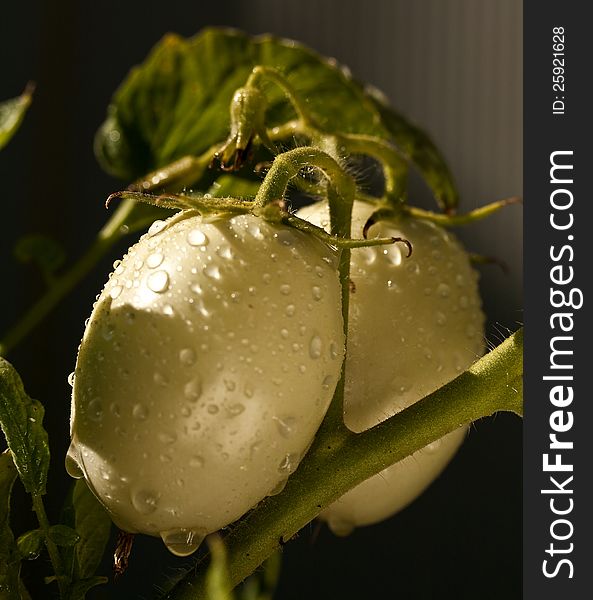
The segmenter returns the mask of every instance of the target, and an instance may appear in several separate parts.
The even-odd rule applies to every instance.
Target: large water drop
[[[200,229],[196,228],[189,231],[187,235],[187,241],[189,245],[194,246],[204,246],[208,244],[209,240],[207,236]]]
[[[163,293],[168,289],[169,285],[169,276],[167,272],[163,270],[160,270],[153,273],[148,277],[147,284],[150,290],[156,293]]]
[[[84,475],[83,471],[79,464],[79,458],[77,449],[74,443],[71,443],[66,456],[65,463],[67,473],[72,477],[76,479],[81,479]]]
[[[312,337],[310,341],[309,348],[309,354],[312,359],[317,359],[321,356],[322,352],[323,343],[320,337],[316,335],[316,336]]]
[[[202,388],[200,380],[198,378],[194,378],[184,385],[184,394],[187,400],[191,402],[196,402],[200,397],[202,393]]]
[[[131,501],[134,508],[138,513],[145,515],[153,513],[156,509],[158,504],[158,496],[150,491],[144,490],[140,490],[132,494]]]

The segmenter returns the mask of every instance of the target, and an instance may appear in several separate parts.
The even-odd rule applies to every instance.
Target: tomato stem
[[[517,204],[522,202],[522,197],[514,196],[481,206],[467,213],[461,214],[448,214],[438,213],[411,206],[405,206],[404,211],[414,217],[424,219],[432,222],[443,227],[452,227],[470,224],[488,217],[502,209],[510,205]]]
[[[228,563],[232,584],[236,585],[253,572],[260,564],[328,506],[350,489],[386,468],[458,428],[499,411],[508,411],[522,415],[522,371],[523,333],[519,330],[455,379],[427,397],[368,430],[355,434],[344,428],[328,434],[323,425],[308,453],[279,495],[267,498],[233,526],[224,539],[228,554]],[[206,558],[202,558],[188,570],[167,595],[171,600],[204,600],[208,597],[205,590]]]
[[[307,127],[314,127],[313,121],[305,104],[301,100],[293,87],[285,77],[277,70],[271,67],[257,65],[253,70],[246,83],[246,87],[254,87],[262,91],[263,83],[266,79],[276,84],[283,92],[295,110],[298,120]]]
[[[44,542],[54,571],[60,594],[60,598],[69,598],[69,589],[70,581],[64,572],[62,562],[58,548],[51,538],[49,533],[50,527],[49,521],[44,506],[42,497],[39,495],[32,495],[33,509],[37,517],[41,529],[43,533]]]

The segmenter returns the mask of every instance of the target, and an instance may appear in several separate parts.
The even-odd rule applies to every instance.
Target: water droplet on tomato
[[[149,237],[152,237],[156,235],[161,232],[164,228],[166,224],[164,221],[160,220],[155,220],[149,228],[147,233]]]
[[[160,442],[166,445],[169,445],[174,444],[177,439],[177,434],[173,432],[160,432],[157,436]]]
[[[168,289],[169,285],[169,276],[167,272],[163,270],[160,270],[153,273],[148,277],[147,284],[150,290],[156,293],[163,293]]]
[[[204,465],[204,461],[205,462],[203,457],[199,455],[195,455],[189,458],[189,466],[193,468],[200,468]]]
[[[164,259],[164,255],[158,252],[156,252],[149,255],[146,261],[147,266],[152,269],[156,268],[161,265]]]
[[[221,275],[219,267],[215,265],[207,265],[204,269],[203,271],[206,276],[210,278],[215,280],[219,280],[221,279]]]
[[[296,431],[297,422],[296,418],[290,416],[281,418],[274,416],[272,418],[276,425],[277,429],[281,436],[288,439],[294,435]]]
[[[277,495],[283,491],[286,486],[288,480],[287,478],[283,478],[268,492],[268,496],[272,496]]]
[[[136,403],[133,407],[132,411],[132,415],[135,419],[140,420],[145,420],[148,416],[149,412],[148,408],[144,405],[140,403]]]
[[[180,351],[179,356],[180,361],[183,365],[190,366],[194,364],[196,360],[196,355],[195,351],[191,348],[185,348]]]
[[[196,228],[189,231],[187,235],[187,241],[189,245],[194,246],[204,246],[208,244],[209,240],[207,236],[200,229]]]
[[[101,331],[102,338],[109,342],[113,337],[115,330],[112,324],[108,323],[106,323],[102,326]]]
[[[229,260],[233,258],[233,252],[230,246],[225,246],[224,246],[217,248],[216,252],[219,257]]]
[[[180,528],[161,532],[160,536],[169,551],[176,556],[181,557],[187,557],[196,551],[206,536],[206,532],[198,529],[190,529]]]
[[[364,248],[360,248],[360,253],[363,256],[365,264],[370,265],[375,262],[377,257],[376,252],[374,248],[366,247],[362,247]]]
[[[444,326],[447,320],[445,314],[440,311],[436,313],[435,318],[437,324],[441,326]]]
[[[89,403],[87,407],[87,415],[90,420],[98,422],[102,419],[103,415],[103,409],[102,404],[100,398],[93,398]]]
[[[289,453],[285,455],[285,456],[279,464],[278,467],[278,472],[283,473],[290,474],[296,470],[298,463],[298,455]]]
[[[227,407],[227,411],[230,417],[231,416],[232,417],[237,416],[244,412],[245,408],[244,404],[239,403],[235,403]]]
[[[202,393],[202,388],[200,380],[198,378],[194,378],[185,384],[184,389],[184,394],[187,400],[191,402],[196,402],[200,397]]]
[[[156,371],[153,375],[153,379],[154,383],[161,387],[165,387],[168,385],[169,381],[167,377],[163,374],[160,372]]]
[[[312,337],[309,344],[309,354],[312,359],[318,359],[322,355],[323,343],[320,337],[316,335],[316,336]]]
[[[73,441],[69,447],[66,457],[65,461],[65,465],[67,473],[72,477],[76,479],[81,479],[85,474],[79,464],[79,456],[78,451]]]
[[[145,490],[140,490],[132,494],[131,499],[132,505],[137,512],[144,515],[151,514],[156,510],[158,503],[158,496],[153,492]]]

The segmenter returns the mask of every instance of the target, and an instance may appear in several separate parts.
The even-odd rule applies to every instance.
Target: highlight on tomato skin
[[[405,249],[399,245],[352,249],[350,274],[355,292],[350,294],[350,307],[344,412],[345,423],[354,432],[364,431],[431,393],[455,377],[481,356],[484,350],[484,320],[477,283],[478,273],[472,269],[468,255],[451,233],[427,221],[404,215],[375,223],[368,232],[369,237],[401,237],[410,241],[414,250],[409,258],[405,258]],[[379,473],[348,492],[320,514],[337,535],[347,535],[355,527],[379,522],[401,510],[419,496],[445,468],[466,436],[467,428],[462,427]],[[327,229],[329,225],[329,210],[326,202],[319,202],[299,210],[297,215]],[[353,211],[352,236],[359,236],[376,206],[356,200]]]
[[[272,224],[250,214],[214,218],[184,217],[182,213],[168,221],[156,221],[145,236],[119,261],[97,301],[82,340],[73,381],[71,429],[72,441],[67,460],[68,471],[75,477],[83,476],[121,530],[161,536],[169,549],[177,555],[190,555],[206,535],[236,520],[266,496],[278,493],[305,453],[326,412],[340,375],[345,346],[335,251],[312,236],[283,225]]]

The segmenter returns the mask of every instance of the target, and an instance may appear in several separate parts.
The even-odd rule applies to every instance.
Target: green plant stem
[[[411,206],[406,206],[402,207],[404,212],[416,218],[420,218],[430,221],[443,227],[452,227],[470,224],[488,217],[496,212],[509,205],[521,203],[523,198],[516,196],[508,198],[490,203],[479,207],[467,213],[461,214],[446,214],[438,213]]]
[[[134,206],[134,202],[128,201],[120,205],[117,210],[98,234],[96,239],[90,247],[69,270],[54,279],[53,284],[45,293],[29,310],[6,334],[0,343],[0,355],[4,356],[10,351],[40,322],[48,315],[64,296],[68,294],[84,277],[113,245],[126,233],[121,229]]]
[[[407,161],[392,144],[383,139],[368,135],[356,134],[339,134],[338,139],[346,154],[362,154],[372,157],[382,165],[385,181],[385,195],[388,203],[395,207],[400,206],[405,198],[408,167]]]
[[[523,334],[521,329],[454,380],[425,398],[373,428],[357,435],[344,429],[328,438],[323,431],[319,432],[310,451],[292,476],[281,494],[266,499],[234,526],[224,540],[228,553],[230,575],[233,585],[237,585],[258,567],[271,554],[292,537],[326,507],[353,487],[391,465],[459,427],[499,411],[509,411],[522,415],[522,369]],[[192,568],[167,596],[173,600],[206,600],[205,585],[205,568]]]
[[[49,532],[50,526],[41,496],[37,495],[32,495],[33,509],[36,514],[40,527],[43,532],[45,545],[49,555],[50,559],[56,578],[60,593],[60,597],[66,599],[68,596],[69,580],[64,572],[62,562],[58,548],[55,543],[51,540]]]
[[[91,270],[98,261],[126,234],[125,225],[135,206],[133,200],[126,200],[117,209],[98,234],[96,239],[84,254],[66,271],[54,279],[51,286],[23,316],[20,320],[7,331],[0,341],[0,356],[5,356],[27,336],[57,305]],[[162,168],[148,174],[128,187],[131,192],[150,192],[166,187],[168,191],[173,192],[197,181],[216,153],[218,146],[214,146],[198,157],[186,156]],[[297,122],[290,122],[283,126],[269,130],[269,137],[273,140],[284,139],[293,135]]]
[[[274,68],[258,65],[253,70],[246,83],[246,87],[254,87],[261,90],[262,86],[262,81],[267,79],[275,83],[284,93],[296,112],[297,118],[304,126],[309,126],[312,122],[306,104],[302,102],[292,85],[288,81],[281,73]]]

